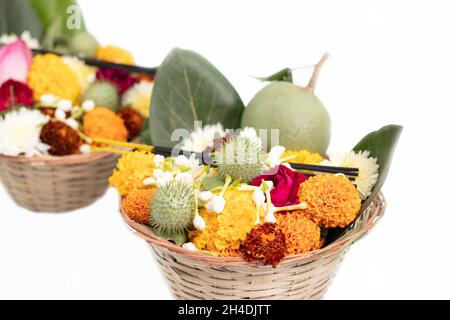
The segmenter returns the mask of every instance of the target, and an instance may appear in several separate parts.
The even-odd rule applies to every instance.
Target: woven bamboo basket
[[[118,158],[117,154],[103,153],[95,153],[84,155],[73,155],[61,157],[46,156],[42,157],[14,157],[0,156],[0,179],[13,200],[20,206],[36,212],[62,213],[88,206],[102,196],[108,188],[108,180],[116,165]]]
[[[360,215],[355,223],[348,229],[344,235],[324,248],[304,254],[286,257],[276,268],[247,262],[238,257],[217,257],[188,251],[156,236],[151,229],[128,218],[121,207],[121,213],[125,221],[137,235],[148,242],[173,294],[176,299],[196,300],[201,299],[277,299],[319,299],[323,298],[348,250],[352,244],[372,229],[383,215],[385,210],[385,201],[381,192],[374,202]]]

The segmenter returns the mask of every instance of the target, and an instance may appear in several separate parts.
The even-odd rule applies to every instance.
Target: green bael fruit
[[[94,57],[97,51],[98,43],[95,37],[91,34],[87,32],[83,31],[75,34],[69,41],[69,50],[71,54],[78,55],[86,57]]]
[[[192,225],[195,214],[195,201],[194,190],[192,186],[182,181],[172,181],[161,187],[157,191],[151,201],[151,212],[150,223],[157,234],[164,235],[178,233],[182,233],[192,228]]]
[[[274,82],[266,86],[255,95],[246,108],[242,118],[241,127],[253,127],[256,129],[279,129],[279,144],[284,146],[289,150],[299,150],[304,149],[314,152],[325,154],[329,144],[331,136],[331,122],[329,114],[321,102],[314,94],[314,89],[320,68],[329,55],[325,55],[316,67],[314,73],[308,86],[304,88],[285,81]],[[274,146],[278,142],[268,141],[268,148]]]
[[[228,174],[233,180],[238,180],[245,183],[249,183],[253,179],[261,174],[263,170],[263,162],[261,156],[261,144],[259,140],[255,140],[245,137],[236,136],[226,143],[218,150],[214,153],[214,160],[217,165],[219,176],[224,180]]]
[[[96,106],[103,106],[108,108],[116,112],[119,106],[119,93],[116,86],[106,81],[95,81],[88,87],[83,97],[83,101],[89,100],[93,100]]]

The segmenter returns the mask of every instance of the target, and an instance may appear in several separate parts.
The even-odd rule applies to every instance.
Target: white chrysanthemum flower
[[[0,154],[11,156],[15,156],[24,155],[28,157],[47,154],[50,147],[40,141],[40,133],[43,125],[44,125],[49,121],[49,117],[36,110],[32,110],[24,108],[19,108],[21,109],[12,111],[6,114],[3,119],[0,119]]]
[[[150,113],[150,108],[151,98],[153,87],[153,83],[146,81],[142,81],[135,84],[125,92],[122,98],[122,105],[131,107],[137,111],[145,117],[149,117]]]
[[[62,60],[70,69],[74,71],[77,76],[79,80],[80,85],[84,88],[86,88],[95,78],[95,68],[87,65],[81,60],[74,56],[63,56]]]
[[[39,49],[40,45],[38,40],[32,37],[29,31],[23,31],[20,37],[27,45],[30,49]],[[18,40],[20,38],[15,34],[4,34],[0,36],[0,44],[5,45],[12,43]]]
[[[356,153],[353,151],[350,152],[345,154],[332,154],[329,156],[329,160],[325,160],[320,164],[329,165],[343,167],[351,167],[359,169],[359,174],[353,182],[356,186],[362,200],[367,198],[371,193],[372,189],[376,183],[378,179],[379,174],[378,173],[379,166],[376,158],[370,157],[370,151],[359,151]]]
[[[202,152],[208,147],[213,147],[214,139],[218,137],[225,137],[225,132],[222,125],[219,122],[215,125],[207,125],[202,128],[197,128],[191,133],[189,138],[183,140],[181,148],[184,150],[195,152]]]

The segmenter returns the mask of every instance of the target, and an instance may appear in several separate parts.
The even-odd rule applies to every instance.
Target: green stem
[[[72,114],[70,118],[74,119],[78,119],[79,118],[85,113],[84,109],[81,108],[78,110],[73,114]]]
[[[227,175],[226,178],[226,180],[224,186],[223,186],[221,191],[219,195],[221,197],[223,197],[227,189],[232,181],[232,180],[231,176]]]

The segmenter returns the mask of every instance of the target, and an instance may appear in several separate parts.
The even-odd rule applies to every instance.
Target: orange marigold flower
[[[118,161],[117,166],[109,180],[111,186],[115,187],[122,196],[126,196],[133,190],[142,188],[144,179],[153,175],[154,163],[154,155],[150,153],[142,151],[136,151],[132,152],[129,152],[121,157]]]
[[[274,267],[283,259],[287,252],[285,235],[282,230],[277,224],[271,223],[264,223],[264,224],[255,226],[248,234],[245,241],[241,244],[240,250],[242,253],[245,260],[249,261],[262,260],[265,265],[271,265]]]
[[[96,57],[96,58],[102,60],[112,62],[114,63],[125,64],[133,65],[135,63],[133,55],[128,51],[122,48],[110,45],[106,46],[97,48]]]
[[[302,211],[320,226],[325,228],[344,227],[351,223],[356,217],[361,205],[361,201],[357,190],[353,184],[345,176],[329,174],[321,174],[310,178],[301,185],[299,191],[299,201],[307,204],[308,208]]]
[[[287,251],[289,255],[294,255],[307,252],[318,249],[322,246],[321,237],[321,230],[319,226],[310,219],[304,215],[303,211],[295,211],[291,212],[280,212],[275,214],[277,223],[281,228],[286,237]]]
[[[127,215],[133,220],[137,222],[145,224],[149,224],[149,221],[151,212],[150,205],[150,201],[158,189],[153,187],[152,188],[140,189],[133,190],[130,194],[123,199],[122,204],[124,210]]]
[[[43,94],[52,94],[61,99],[66,99],[76,101],[80,96],[82,89],[79,79],[76,73],[65,63],[61,57],[53,54],[47,54],[43,55],[36,55],[33,60],[28,76],[28,85],[33,89],[34,95],[34,99],[38,101]]]
[[[84,133],[89,136],[92,137],[109,139],[119,141],[127,141],[128,137],[128,130],[127,130],[123,120],[111,110],[105,107],[97,107],[85,114],[83,121],[83,125]]]
[[[225,208],[221,214],[218,214],[201,209],[199,213],[205,220],[206,224],[206,228],[202,231],[194,231],[189,234],[191,241],[195,244],[198,249],[215,252],[222,256],[227,256],[231,255],[235,256],[240,247],[241,243],[245,240],[247,234],[252,229],[255,224],[256,207],[252,199],[252,191],[248,191],[228,190],[224,196],[226,200]]]

